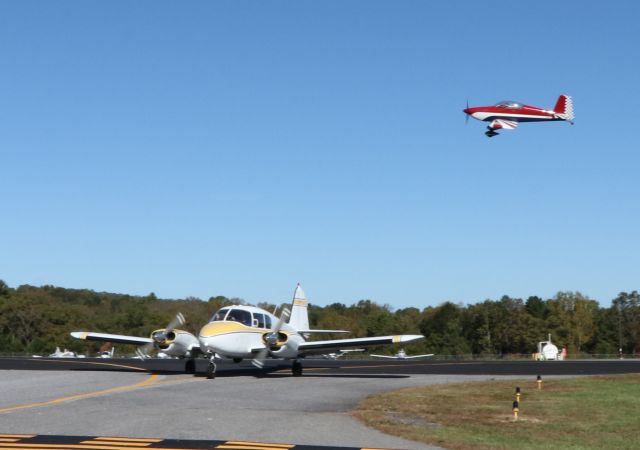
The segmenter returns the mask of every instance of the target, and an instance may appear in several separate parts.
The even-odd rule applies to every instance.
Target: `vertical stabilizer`
[[[567,121],[572,122],[575,118],[573,106],[573,102],[571,97],[566,95],[560,95],[558,99],[554,108],[554,112],[556,116],[562,119]]]
[[[304,292],[298,283],[294,293],[289,324],[297,330],[309,330],[308,309],[308,303]]]

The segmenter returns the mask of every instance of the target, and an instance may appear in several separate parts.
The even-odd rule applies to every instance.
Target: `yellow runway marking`
[[[17,443],[15,444],[1,444],[0,449],[13,450],[20,448],[39,449],[37,450],[50,449],[54,450],[63,449],[75,449],[98,450],[131,450],[133,447],[119,446],[115,445],[111,446],[103,445],[71,444],[52,444],[48,443],[44,444],[22,443]],[[162,450],[171,450],[162,448]]]
[[[264,443],[260,442],[242,441],[228,441],[223,445],[251,445],[264,447],[275,448],[289,449],[294,447],[296,445],[290,444],[282,444]]]
[[[162,440],[164,439],[144,438],[137,438],[115,437],[96,437],[95,439],[96,441],[101,440],[115,441],[132,442],[139,442],[156,443],[164,441]]]
[[[142,447],[146,447],[152,444],[151,443],[137,442],[110,441],[102,440],[87,440],[85,441],[81,441],[80,444],[101,445],[117,445],[129,447],[136,447],[134,448]]]
[[[0,413],[4,413],[33,408],[40,407],[50,406],[81,399],[94,397],[110,393],[115,393],[127,391],[150,385],[156,382],[158,375],[152,374],[149,378],[136,384],[111,388],[99,391],[91,392],[64,397],[47,401],[9,407],[0,409]]]
[[[271,446],[259,445],[255,444],[255,445],[240,444],[232,445],[222,444],[215,447],[217,449],[224,449],[247,450],[263,450],[286,449],[293,447],[275,447]]]
[[[148,370],[140,367],[121,364],[101,362],[82,361],[74,360],[64,360],[56,359],[58,360],[40,359],[33,359],[33,361],[41,362],[58,363],[74,364],[95,365],[100,365],[128,369],[145,372],[148,372]]]

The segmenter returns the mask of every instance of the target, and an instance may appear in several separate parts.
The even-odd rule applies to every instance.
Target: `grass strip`
[[[640,374],[590,377],[543,381],[542,389],[538,390],[535,379],[460,383],[411,388],[370,396],[357,407],[353,415],[367,425],[389,434],[454,450],[519,449],[640,449]],[[512,409],[516,385],[521,388],[518,421],[514,420]]]

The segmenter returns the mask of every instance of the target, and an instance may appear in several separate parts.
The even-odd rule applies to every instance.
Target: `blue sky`
[[[289,301],[297,281],[302,283],[310,300],[320,305],[368,298],[397,307],[436,305],[446,300],[471,303],[505,295],[549,297],[562,290],[580,291],[605,305],[621,291],[640,289],[640,239],[638,117],[640,67],[637,56],[639,3],[627,0],[610,9],[595,1],[519,2],[492,7],[485,2],[366,1],[88,2],[1,2],[0,9],[0,277],[10,285],[42,284],[165,297],[228,295],[251,301]],[[481,105],[509,99],[551,108],[560,92],[574,96],[576,123],[527,124],[490,140],[483,135],[485,125],[472,119],[465,127],[464,104]]]

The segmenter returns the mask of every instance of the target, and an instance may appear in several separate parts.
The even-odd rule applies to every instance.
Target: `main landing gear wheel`
[[[302,376],[303,371],[302,364],[298,361],[294,361],[292,367],[292,375],[295,376]]]
[[[216,366],[215,362],[211,361],[210,361],[207,367],[206,374],[207,379],[214,379],[216,376]]]
[[[185,364],[185,373],[190,374],[195,374],[196,366],[195,360],[193,359],[188,359]]]
[[[485,135],[490,138],[495,136],[499,134],[493,129],[489,127],[487,127],[488,131],[485,132]]]

